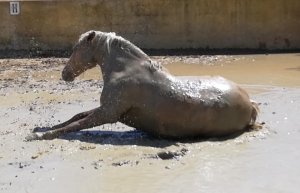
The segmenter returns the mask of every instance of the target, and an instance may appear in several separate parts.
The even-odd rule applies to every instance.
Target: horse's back
[[[225,102],[230,103],[240,102],[243,103],[245,102],[250,103],[249,97],[246,91],[237,84],[225,78],[218,76],[181,76],[176,78],[177,81],[173,81],[175,86],[176,84],[180,91],[181,90],[182,94],[195,99],[201,99],[205,103],[209,103],[216,104]],[[240,100],[232,100],[238,98]]]

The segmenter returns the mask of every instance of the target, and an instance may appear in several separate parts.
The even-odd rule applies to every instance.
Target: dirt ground
[[[61,71],[68,58],[44,58],[0,59],[0,192],[139,192],[268,192],[298,192],[300,187],[300,166],[298,162],[300,155],[298,148],[300,144],[299,110],[300,106],[300,54],[279,54],[274,55],[222,56],[153,56],[153,59],[160,61],[172,74],[183,76],[192,75],[220,75],[240,83],[259,104],[261,111],[259,121],[266,123],[263,129],[257,132],[246,133],[232,139],[211,139],[192,141],[171,141],[152,138],[144,133],[118,123],[106,125],[66,135],[57,140],[24,142],[25,136],[38,126],[44,127],[60,123],[70,118],[77,113],[94,108],[98,106],[102,87],[101,74],[98,69],[89,70],[70,84],[60,80]]]

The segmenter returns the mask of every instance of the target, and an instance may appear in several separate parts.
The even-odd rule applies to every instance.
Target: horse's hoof
[[[37,132],[42,128],[38,127],[35,127],[32,131],[33,133]]]
[[[35,127],[32,131],[33,133],[38,132],[45,132],[51,129],[49,128],[51,127]]]
[[[41,133],[32,133],[30,134],[26,137],[25,138],[26,141],[41,140],[43,139],[43,134]]]

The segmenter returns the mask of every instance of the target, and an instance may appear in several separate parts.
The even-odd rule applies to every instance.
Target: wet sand
[[[98,106],[102,87],[101,74],[97,69],[90,70],[80,77],[73,83],[66,83],[60,80],[60,72],[67,60],[66,58],[8,59],[0,61],[0,192],[143,192],[271,192],[298,192],[300,187],[300,164],[298,164],[300,139],[299,113],[300,105],[300,54],[274,54],[268,55],[202,56],[161,56],[153,58],[161,62],[172,74],[180,76],[217,75],[223,76],[240,84],[249,91],[252,99],[258,101],[261,111],[258,121],[267,123],[262,131],[246,133],[231,139],[213,139],[193,141],[173,141],[154,139],[146,134],[120,124],[107,125],[67,135],[60,139],[28,142],[22,140],[35,126],[49,126],[67,120],[75,114]],[[170,153],[171,157],[163,157],[164,153]]]

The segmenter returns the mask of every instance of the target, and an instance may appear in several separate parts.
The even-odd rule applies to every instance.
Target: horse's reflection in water
[[[246,91],[236,84],[221,77],[184,77],[180,78],[172,76],[158,63],[152,60],[140,49],[125,39],[112,33],[105,33],[97,31],[90,31],[81,35],[66,66],[62,73],[62,79],[66,81],[72,81],[79,75],[85,71],[99,65],[102,71],[104,84],[99,107],[89,111],[80,113],[64,123],[54,126],[47,131],[31,133],[26,140],[53,139],[65,134],[109,123],[120,122],[158,137],[172,138],[176,139],[198,137],[217,137],[224,136],[256,128],[255,120],[259,111],[257,104],[251,101]]]

